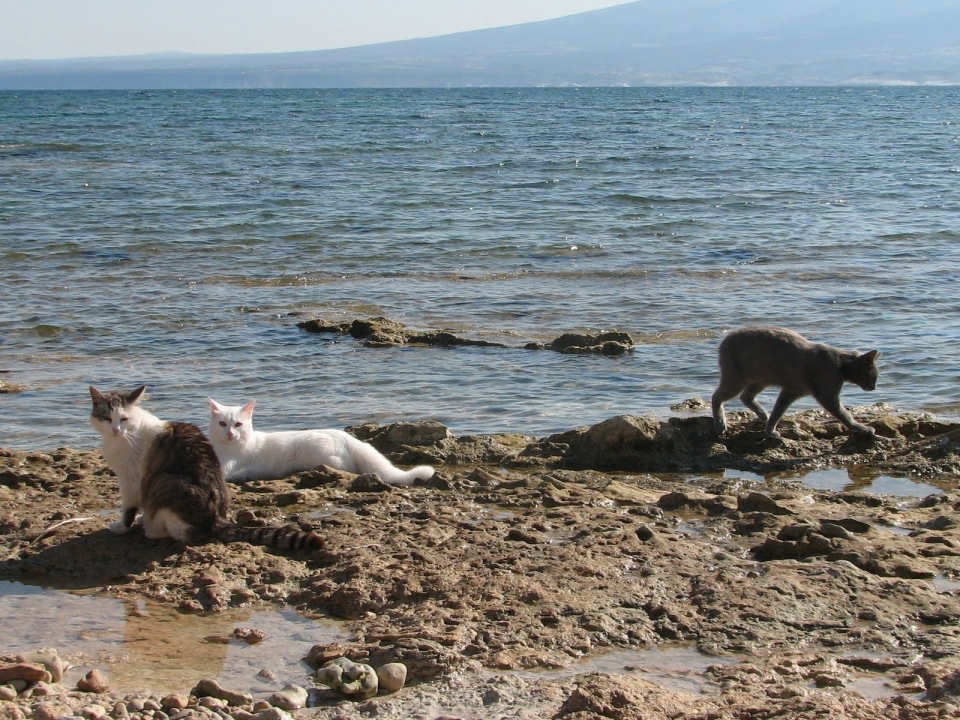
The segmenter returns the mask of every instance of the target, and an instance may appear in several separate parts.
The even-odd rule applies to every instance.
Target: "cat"
[[[765,424],[764,434],[770,438],[780,438],[776,426],[790,405],[801,397],[812,396],[830,413],[851,430],[861,435],[874,435],[874,429],[857,422],[839,400],[844,382],[851,382],[868,391],[875,390],[879,372],[875,361],[881,356],[877,350],[860,353],[812,342],[790,329],[771,327],[747,327],[730,332],[719,345],[720,382],[712,397],[714,431],[721,436],[728,430],[722,404],[739,394],[744,405],[754,411]],[[756,399],[759,392],[770,386],[780,387],[781,391],[769,416]]]
[[[102,455],[118,479],[121,501],[122,517],[108,526],[115,533],[126,533],[134,527],[140,512],[145,536],[152,539],[170,537],[185,543],[201,542],[213,537],[225,542],[242,541],[292,550],[324,548],[324,541],[318,534],[281,527],[241,527],[227,521],[230,493],[214,448],[199,428],[191,423],[163,421],[139,405],[146,388],[141,386],[130,392],[118,391],[101,392],[90,385],[92,405],[90,423],[103,437]]]
[[[227,479],[234,481],[283,478],[297,472],[313,469],[321,465],[356,474],[375,473],[386,483],[397,485],[410,485],[417,479],[428,480],[436,473],[433,467],[424,465],[405,471],[396,467],[374,447],[341,430],[331,429],[319,429],[296,431],[262,432],[254,429],[252,419],[256,400],[241,406],[225,406],[209,398],[211,414],[209,436],[223,467]]]

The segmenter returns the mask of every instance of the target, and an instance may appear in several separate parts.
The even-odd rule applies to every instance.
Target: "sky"
[[[0,60],[100,57],[175,52],[214,54],[255,53],[320,50],[447,34],[455,32],[538,21],[623,4],[626,0],[0,0]]]

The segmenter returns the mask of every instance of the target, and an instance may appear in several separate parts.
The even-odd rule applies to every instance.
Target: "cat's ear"
[[[222,412],[222,406],[214,400],[212,398],[208,398],[210,406],[212,412],[217,413]]]
[[[143,395],[147,386],[142,385],[129,393],[126,400],[127,404],[136,404],[140,400]]]
[[[103,399],[103,395],[94,386],[90,385],[89,389],[92,400],[96,402]]]
[[[241,413],[247,415],[251,415],[252,417],[253,411],[257,400],[252,400],[241,408]]]
[[[861,356],[862,358],[868,362],[875,362],[881,355],[880,351],[874,350],[869,350]]]

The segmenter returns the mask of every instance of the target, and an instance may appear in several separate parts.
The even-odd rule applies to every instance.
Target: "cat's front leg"
[[[869,436],[875,435],[875,429],[871,427],[859,423],[840,402],[839,398],[825,398],[815,397],[826,410],[852,431],[858,434]]]
[[[109,529],[116,534],[123,534],[129,532],[135,525],[139,509],[137,506],[125,507],[121,519],[115,521],[109,525]]]

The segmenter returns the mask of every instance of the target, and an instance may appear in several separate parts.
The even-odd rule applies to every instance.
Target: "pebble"
[[[78,690],[85,692],[90,692],[99,694],[106,693],[109,689],[109,682],[105,674],[97,669],[92,669],[82,678],[78,681],[77,686]]]
[[[32,720],[55,720],[63,715],[68,715],[72,712],[70,708],[50,703],[40,703],[33,707],[31,715]]]
[[[107,710],[102,705],[96,704],[91,704],[83,707],[79,712],[80,715],[88,720],[98,720],[105,717],[107,714]]]
[[[308,697],[308,693],[306,689],[297,685],[288,684],[281,690],[272,694],[269,700],[272,706],[288,711],[305,708]]]
[[[32,697],[43,697],[57,695],[59,694],[58,690],[45,681],[38,681],[29,690]]]
[[[189,703],[189,698],[183,695],[171,694],[162,698],[160,702],[162,709],[167,712],[182,710],[188,707]]]
[[[198,705],[203,708],[214,710],[224,708],[228,706],[225,700],[211,696],[203,696],[198,699]]]
[[[258,720],[292,720],[292,717],[285,711],[279,708],[272,706],[259,712],[254,717]]]
[[[320,683],[347,695],[362,699],[370,698],[378,692],[379,681],[376,672],[369,665],[351,662],[347,657],[341,657],[327,663],[314,673],[315,680]]]
[[[407,675],[407,669],[404,664],[395,662],[386,664],[377,669],[376,673],[379,683],[379,689],[389,693],[396,692],[404,687]]]

